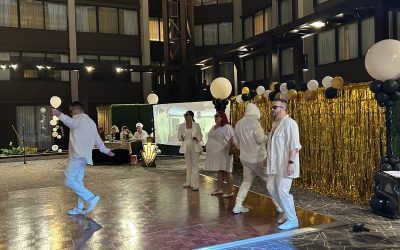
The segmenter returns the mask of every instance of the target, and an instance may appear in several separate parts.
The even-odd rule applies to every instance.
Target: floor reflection
[[[78,238],[74,240],[76,249],[83,249],[86,245],[86,244],[90,239],[96,231],[98,231],[102,228],[100,224],[96,222],[93,218],[89,218],[83,215],[78,215],[76,216],[71,216],[73,221],[76,223],[77,227],[78,234]]]

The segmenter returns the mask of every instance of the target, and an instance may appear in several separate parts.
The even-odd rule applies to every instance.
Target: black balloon
[[[394,102],[390,100],[389,100],[385,102],[386,107],[394,107],[395,106],[395,102]]]
[[[374,93],[376,93],[380,92],[382,83],[381,81],[376,80],[374,81],[370,84],[370,90]]]
[[[389,95],[385,94],[387,93],[380,92],[375,94],[375,99],[379,102],[385,102],[389,100]]]
[[[334,87],[330,87],[326,89],[325,94],[326,98],[329,99],[337,98],[337,91],[338,93],[337,89],[333,88]]]
[[[213,102],[212,100],[213,105],[216,105],[217,103],[217,99],[213,99]]]
[[[275,94],[275,92],[271,92],[270,94],[269,92],[269,99],[270,101],[274,101],[275,99],[276,92]]]
[[[398,91],[394,92],[390,97],[390,100],[395,102],[399,100],[400,98],[400,91]]]
[[[398,82],[394,80],[388,80],[384,82],[381,87],[382,91],[388,94],[391,94],[395,92],[396,90],[397,92],[398,86]]]
[[[393,200],[390,200],[387,202],[386,209],[389,213],[394,214],[399,212],[398,208],[398,204],[399,205],[397,201]]]
[[[278,93],[280,92],[280,89],[281,83],[277,83],[275,86],[275,92]]]
[[[383,171],[392,171],[393,169],[393,167],[388,163],[383,163],[382,165],[381,163],[380,170]]]
[[[386,103],[384,102],[379,102],[378,100],[378,105],[381,107],[385,107],[386,105]]]
[[[396,171],[400,171],[400,163],[395,163],[393,166],[393,170]]]
[[[249,101],[250,100],[250,96],[247,94],[242,94],[242,100],[245,101]]]
[[[251,90],[249,96],[250,94],[250,99],[253,99],[256,95],[257,97],[257,93],[256,90]]]
[[[294,80],[291,80],[287,81],[287,88],[288,90],[295,89],[296,89],[296,85]]]
[[[223,99],[222,102],[222,104],[226,106],[227,105],[229,104],[229,100],[227,99]]]
[[[304,91],[308,90],[308,87],[306,82],[304,82],[299,85],[299,90]]]
[[[381,161],[381,163],[389,163],[389,157],[384,157]]]
[[[378,172],[375,172],[373,175],[374,184],[377,185],[379,185],[380,181],[380,174],[379,176]]]
[[[376,211],[378,211],[382,212],[386,209],[387,201],[382,199],[375,195],[374,195],[370,198],[369,202],[370,206]]]
[[[393,157],[391,158],[390,158],[388,163],[392,166],[393,166],[397,163],[399,162],[397,158]]]

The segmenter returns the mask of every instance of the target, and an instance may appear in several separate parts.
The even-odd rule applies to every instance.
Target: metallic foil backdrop
[[[302,98],[301,92],[295,100],[289,102],[289,115],[298,122],[299,126],[302,148],[300,152],[301,166],[300,178],[295,180],[294,185],[310,191],[333,197],[345,199],[358,204],[366,204],[372,193],[372,173],[378,167],[380,158],[385,152],[385,116],[384,109],[379,107],[373,97],[373,93],[368,89],[369,83],[348,84],[343,90],[339,90],[337,99],[329,100],[325,98],[323,89],[318,90],[318,95],[315,100],[307,101]],[[270,108],[271,102],[264,99],[257,104],[261,111],[261,124],[267,132],[271,129],[272,119],[270,115]],[[233,126],[243,116],[246,103],[231,102],[231,119]],[[241,168],[236,155],[236,168]]]

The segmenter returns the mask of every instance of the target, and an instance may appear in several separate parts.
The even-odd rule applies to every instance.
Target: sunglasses
[[[279,108],[283,108],[283,106],[272,106],[272,110],[273,108],[274,110]]]

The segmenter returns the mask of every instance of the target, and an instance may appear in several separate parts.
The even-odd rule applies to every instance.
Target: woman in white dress
[[[184,154],[187,168],[186,175],[186,183],[182,186],[185,188],[192,188],[194,192],[199,190],[199,155],[202,151],[201,143],[203,136],[199,124],[195,122],[194,117],[194,113],[189,110],[184,114],[185,122],[180,125],[178,131],[178,140],[182,142],[179,152]]]
[[[215,125],[211,129],[208,135],[208,138],[206,146],[207,156],[206,158],[205,169],[209,171],[218,171],[217,188],[211,195],[217,195],[222,194],[224,198],[233,196],[233,178],[232,173],[233,159],[233,155],[230,155],[230,149],[232,142],[234,134],[233,128],[229,124],[227,117],[225,113],[221,111],[217,111],[214,117],[215,119]],[[228,188],[223,195],[223,184],[226,180]]]

